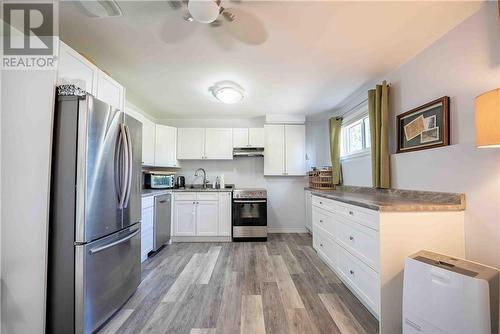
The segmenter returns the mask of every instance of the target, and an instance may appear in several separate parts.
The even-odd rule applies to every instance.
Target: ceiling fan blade
[[[183,7],[183,2],[178,0],[169,0],[167,2],[172,9],[177,10]]]
[[[230,11],[226,10],[225,9],[222,13],[222,15],[228,22],[232,22],[236,19],[236,15]]]
[[[259,45],[265,42],[268,38],[268,34],[266,29],[263,23],[260,19],[249,12],[241,9],[242,8],[231,8],[231,12],[235,15],[235,21],[231,24],[224,25],[228,32],[236,39],[246,44],[255,45]]]

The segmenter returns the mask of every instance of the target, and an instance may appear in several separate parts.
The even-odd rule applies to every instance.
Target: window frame
[[[366,133],[365,119],[369,119],[368,114],[368,107],[366,102],[364,102],[345,117],[341,127],[341,160],[345,160],[355,158],[367,156],[371,154],[371,147],[366,145],[370,142],[371,138],[367,138]],[[348,151],[349,145],[349,129],[359,124],[361,125],[361,132],[362,149],[350,152]]]

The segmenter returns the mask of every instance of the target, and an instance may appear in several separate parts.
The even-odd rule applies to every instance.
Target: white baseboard
[[[308,232],[306,228],[304,227],[269,227],[268,225],[268,233],[306,233]]]

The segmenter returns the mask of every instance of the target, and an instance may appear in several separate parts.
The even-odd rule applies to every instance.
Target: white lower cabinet
[[[196,236],[196,200],[176,200],[174,203],[174,236]]]
[[[196,235],[201,236],[218,236],[218,201],[196,201],[196,228],[197,232]]]
[[[313,190],[311,201],[313,246],[322,260],[330,267],[353,293],[379,321],[379,332],[386,334],[401,333],[403,272],[405,258],[423,249],[458,257],[464,257],[464,211],[400,212],[376,211],[315,195]]]
[[[146,197],[142,199],[141,239],[141,262],[145,261],[148,257],[148,253],[153,250],[153,235],[154,213],[154,197]]]
[[[209,241],[209,238],[216,238],[217,241],[229,241],[231,236],[231,192],[180,192],[174,194],[174,220],[173,241],[189,240],[196,241],[196,238],[201,241]],[[219,240],[220,237],[225,237],[225,240]]]
[[[310,232],[312,232],[312,195],[310,190],[305,190],[305,225],[306,229]]]
[[[219,209],[219,213],[218,232],[219,236],[224,236],[231,237],[232,223],[232,192],[219,192],[219,203],[218,201]]]

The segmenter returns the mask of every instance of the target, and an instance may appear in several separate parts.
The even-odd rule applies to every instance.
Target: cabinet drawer
[[[154,206],[154,198],[153,196],[149,196],[147,197],[143,197],[142,200],[142,209],[143,209]]]
[[[379,274],[355,257],[341,247],[338,247],[338,272],[341,276],[356,294],[375,314],[379,315],[380,294],[379,285]]]
[[[214,192],[215,193],[206,193],[198,192],[197,195],[197,200],[218,201],[218,193]]]
[[[337,246],[328,232],[317,226],[313,224],[313,246],[315,250],[323,256],[327,260],[329,265],[333,268],[337,268]]]
[[[154,225],[153,219],[145,219],[145,220],[141,222],[141,229],[144,231],[152,231],[153,229],[153,223]]]
[[[182,192],[178,193],[175,193],[174,195],[174,199],[176,200],[180,200],[195,201],[196,199],[196,193],[194,192]]]
[[[312,197],[312,205],[332,212],[335,212],[336,208],[336,205],[335,201],[321,197],[314,195]]]
[[[379,271],[379,236],[377,231],[344,218],[337,216],[336,223],[336,235],[335,233],[337,243],[359,258],[377,272]]]
[[[355,206],[340,202],[337,202],[336,208],[336,212],[340,215],[348,218],[368,227],[377,230],[379,229],[378,219],[379,215],[378,211],[371,210]]]
[[[332,235],[332,239],[335,235],[335,222],[333,214],[327,211],[323,210],[318,207],[313,207],[312,212],[312,220],[314,225],[320,227],[325,230]]]

